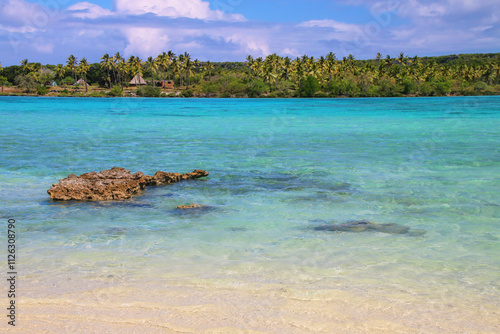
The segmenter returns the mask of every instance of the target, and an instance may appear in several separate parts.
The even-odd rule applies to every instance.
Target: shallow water
[[[180,281],[201,284],[276,285],[320,290],[337,289],[351,293],[375,294],[383,298],[396,294],[450,302],[459,300],[474,307],[489,305],[494,315],[500,310],[500,97],[447,98],[230,100],[214,99],[93,99],[0,97],[0,184],[1,216],[18,221],[19,272],[31,294],[42,296],[86,290],[86,285],[63,284],[67,279],[94,284],[119,285],[148,281],[151,286]],[[145,190],[145,194],[128,201],[95,203],[53,202],[45,191],[66,175],[106,169],[115,166],[151,174],[159,170],[182,173],[202,168],[210,172],[209,178]],[[426,233],[418,236],[372,232],[355,233],[314,230],[317,226],[365,220],[380,224],[396,224]],[[177,204],[198,203],[214,206],[212,210],[188,212],[176,211]],[[61,283],[54,285],[53,276]]]

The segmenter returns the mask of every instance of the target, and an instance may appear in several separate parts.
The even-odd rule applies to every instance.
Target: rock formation
[[[198,209],[207,207],[207,206],[195,203],[192,203],[188,205],[181,205],[177,206],[177,209],[183,210]]]
[[[70,174],[67,178],[59,180],[59,183],[55,184],[47,191],[51,198],[55,200],[101,201],[106,200],[121,200],[128,199],[144,190],[148,186],[156,186],[175,183],[181,181],[195,179],[208,176],[208,172],[201,170],[196,170],[191,173],[182,174],[178,173],[169,173],[158,171],[154,176],[144,175],[141,171],[131,174],[130,171],[123,168],[115,167],[111,169],[98,172],[85,173],[80,176]]]

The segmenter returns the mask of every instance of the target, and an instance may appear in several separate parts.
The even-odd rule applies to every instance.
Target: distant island
[[[293,59],[273,54],[264,58],[248,56],[244,62],[216,62],[193,60],[187,52],[177,55],[170,51],[144,60],[132,55],[127,60],[119,53],[102,55],[100,63],[91,64],[84,58],[79,59],[73,55],[68,56],[66,64],[44,65],[24,60],[18,65],[0,68],[0,95],[33,95],[91,97],[114,97],[129,96],[152,97],[190,97],[251,98],[266,97],[270,98],[313,97],[383,97],[418,96],[500,95],[500,53],[490,54],[466,54],[432,57],[409,57],[402,53],[396,57],[378,55],[373,59],[357,61],[352,54],[339,60],[333,52],[317,58],[306,55]]]

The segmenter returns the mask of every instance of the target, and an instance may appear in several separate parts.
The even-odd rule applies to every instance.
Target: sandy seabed
[[[340,286],[319,289],[314,286],[291,286],[234,282],[222,280],[123,282],[111,278],[106,282],[87,282],[69,278],[62,281],[27,281],[19,286],[20,295],[15,328],[7,325],[5,319],[0,331],[12,333],[235,333],[490,333],[500,333],[500,309],[497,302],[475,304],[469,300],[450,297],[445,293],[434,295],[413,294],[403,291],[351,291]]]

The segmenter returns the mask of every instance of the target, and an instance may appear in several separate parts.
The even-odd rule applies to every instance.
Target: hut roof
[[[82,84],[87,85],[87,84],[83,79],[79,79],[75,84],[76,85],[81,85]]]
[[[147,84],[145,80],[138,74],[134,76],[134,77],[130,82],[130,84],[137,85],[145,85]]]

